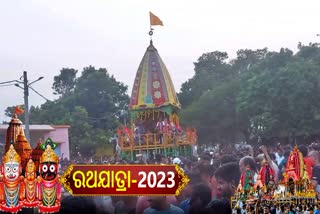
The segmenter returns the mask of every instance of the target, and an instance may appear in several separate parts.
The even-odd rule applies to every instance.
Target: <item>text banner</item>
[[[61,177],[60,181],[63,185],[66,191],[75,196],[97,196],[108,195],[112,196],[135,195],[153,196],[160,195],[179,195],[181,191],[189,181],[189,179],[178,166],[174,165],[70,165]]]

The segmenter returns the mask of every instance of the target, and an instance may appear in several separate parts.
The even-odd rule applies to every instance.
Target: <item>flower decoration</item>
[[[157,90],[154,94],[154,95],[158,100],[161,96],[161,93],[158,91]]]
[[[153,83],[153,87],[156,89],[158,89],[160,86],[160,82],[158,81],[154,81]]]

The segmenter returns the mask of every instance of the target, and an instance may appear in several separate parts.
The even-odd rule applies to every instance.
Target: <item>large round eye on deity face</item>
[[[48,166],[47,165],[43,165],[42,167],[42,171],[45,172],[49,171],[48,170]]]
[[[56,168],[55,165],[50,165],[50,171],[51,173],[55,172]]]

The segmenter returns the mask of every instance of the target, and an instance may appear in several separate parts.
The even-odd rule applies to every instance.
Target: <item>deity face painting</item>
[[[25,174],[25,178],[29,181],[33,181],[35,179],[36,175],[34,162],[30,159],[27,165]]]
[[[34,180],[36,175],[35,176],[35,172],[26,172],[26,179],[30,181]]]
[[[8,163],[4,163],[4,175],[7,181],[15,181],[19,178],[20,168],[20,164],[17,162],[6,162]]]
[[[55,179],[57,175],[58,169],[58,164],[53,162],[45,162],[40,164],[40,173],[42,178],[47,181],[50,181]]]

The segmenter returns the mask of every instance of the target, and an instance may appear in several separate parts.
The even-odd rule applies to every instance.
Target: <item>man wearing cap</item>
[[[178,165],[183,172],[184,172],[184,169],[182,167],[183,162],[180,160],[181,159],[177,157],[173,159],[173,164]]]

